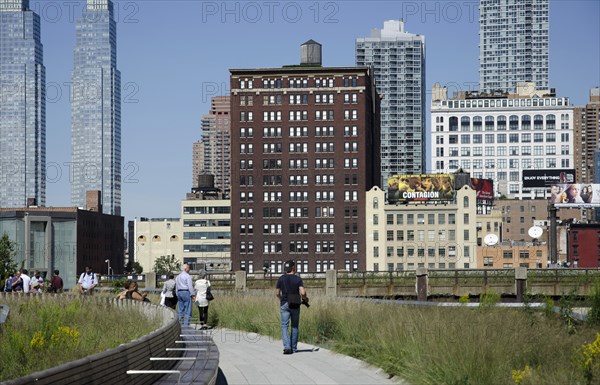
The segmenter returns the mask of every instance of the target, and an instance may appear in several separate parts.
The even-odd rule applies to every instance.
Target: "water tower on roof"
[[[322,45],[312,39],[301,45],[301,65],[309,65],[322,66]]]

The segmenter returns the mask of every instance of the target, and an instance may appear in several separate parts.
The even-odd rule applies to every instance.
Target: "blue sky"
[[[118,67],[122,74],[122,213],[128,221],[137,217],[180,217],[180,203],[191,186],[192,143],[200,139],[201,116],[209,110],[211,96],[229,93],[229,68],[278,67],[299,62],[300,45],[311,38],[323,44],[323,65],[328,66],[353,66],[355,38],[369,36],[372,28],[382,28],[384,20],[404,18],[406,31],[424,35],[426,40],[426,79],[428,94],[433,83],[438,82],[452,89],[473,89],[478,81],[478,1],[253,1],[237,2],[207,1],[125,0],[115,2],[118,37]],[[75,18],[81,14],[83,1],[31,1],[31,7],[41,15],[47,88],[47,206],[70,206],[70,187],[66,163],[70,162],[70,119],[69,88],[75,39]],[[584,105],[588,99],[589,89],[600,84],[600,2],[593,0],[550,0],[550,83],[560,96],[569,96],[573,105]]]

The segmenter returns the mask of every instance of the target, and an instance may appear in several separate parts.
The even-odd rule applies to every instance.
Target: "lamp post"
[[[107,276],[110,277],[110,272],[111,268],[110,265],[110,261],[111,260],[107,259],[104,261],[108,264],[107,271]]]

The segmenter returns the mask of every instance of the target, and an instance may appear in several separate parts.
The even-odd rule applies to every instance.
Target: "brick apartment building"
[[[231,254],[233,270],[242,269],[252,272],[268,267],[274,272],[279,272],[283,261],[290,259],[297,260],[299,272],[322,271],[332,268],[342,268],[348,258],[362,270],[366,268],[365,195],[380,179],[379,97],[376,92],[372,70],[368,67],[342,67],[328,68],[320,66],[320,44],[310,41],[302,46],[304,57],[301,65],[260,69],[231,69],[231,207]]]

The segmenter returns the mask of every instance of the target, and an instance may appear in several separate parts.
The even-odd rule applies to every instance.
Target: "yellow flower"
[[[39,331],[36,331],[33,336],[31,341],[30,344],[33,349],[38,349],[43,347],[45,343],[45,338],[43,334]]]
[[[521,384],[526,378],[530,376],[531,372],[531,368],[527,365],[526,364],[523,370],[512,370],[512,376],[513,382],[514,380],[516,384]]]
[[[75,328],[71,328],[67,326],[59,326],[55,333],[52,334],[51,339],[53,345],[58,345],[75,346],[79,343],[80,334]]]

